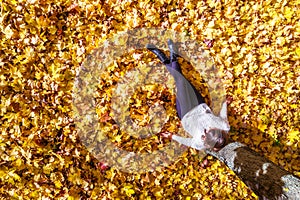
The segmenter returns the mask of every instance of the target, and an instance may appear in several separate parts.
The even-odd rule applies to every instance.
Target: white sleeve
[[[193,138],[189,138],[181,137],[176,135],[172,135],[172,140],[174,140],[181,144],[186,145],[184,146],[192,147],[193,142]]]
[[[181,144],[186,145],[184,146],[195,148],[197,150],[203,150],[207,148],[207,146],[206,148],[203,142],[200,138],[186,138],[175,135],[173,135],[172,138],[174,140]]]
[[[222,107],[220,113],[220,117],[226,121],[227,121],[227,105],[226,100],[222,105]]]

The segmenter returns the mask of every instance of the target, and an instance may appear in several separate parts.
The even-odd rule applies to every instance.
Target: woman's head
[[[225,146],[227,142],[227,134],[226,132],[219,129],[210,129],[205,131],[205,138],[204,143],[210,148],[215,150],[219,150]]]

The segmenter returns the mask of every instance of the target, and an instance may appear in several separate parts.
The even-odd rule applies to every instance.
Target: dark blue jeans
[[[201,95],[195,88],[184,76],[181,72],[181,69],[177,61],[175,61],[168,64],[166,64],[166,66],[168,70],[174,78],[175,80],[177,90],[176,95],[176,108],[179,118],[182,119],[185,114],[195,107],[200,104],[205,103],[204,99]]]

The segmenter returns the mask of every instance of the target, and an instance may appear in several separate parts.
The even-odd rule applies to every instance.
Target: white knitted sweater
[[[177,135],[172,135],[172,139],[186,146],[194,148],[198,150],[202,150],[208,148],[204,144],[202,138],[205,134],[204,129],[208,130],[212,128],[219,129],[225,131],[229,131],[230,127],[227,120],[227,105],[224,101],[220,112],[220,116],[215,116],[212,112],[210,108],[204,103],[197,106],[191,110],[182,118],[181,122],[184,129],[186,131],[193,137],[190,138],[181,137]]]

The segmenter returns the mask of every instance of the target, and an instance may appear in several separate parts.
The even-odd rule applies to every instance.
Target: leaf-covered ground
[[[0,198],[5,199],[158,199],[258,199],[223,163],[209,157],[209,166],[205,169],[200,167],[201,160],[197,151],[190,149],[177,160],[168,166],[152,173],[132,174],[122,172],[93,157],[79,140],[72,116],[72,91],[76,70],[97,45],[120,31],[141,27],[154,27],[170,29],[185,33],[192,38],[198,40],[214,59],[216,65],[221,71],[227,94],[234,99],[229,108],[229,119],[232,129],[230,133],[232,139],[244,143],[295,175],[300,177],[299,138],[299,96],[300,74],[299,60],[300,56],[300,2],[296,0],[288,1],[210,1],[173,1],[169,0],[149,1],[92,1],[0,0],[0,23],[0,93],[1,97],[0,104]],[[146,105],[141,104],[150,90],[159,97],[164,96],[174,103],[174,97],[160,88],[151,87],[140,91],[130,101],[133,110]],[[137,123],[148,124],[139,114],[133,116]],[[99,84],[99,92],[108,92],[109,88]],[[158,144],[166,142],[158,136],[153,142]],[[100,115],[103,122],[109,120],[109,116]],[[175,109],[171,108],[170,116],[176,116]],[[155,60],[153,55],[145,53],[149,58]],[[192,75],[187,73],[188,79],[192,79]],[[134,61],[133,66],[138,65],[138,61]],[[183,64],[184,69],[189,64]],[[113,83],[114,76],[110,77]]]

